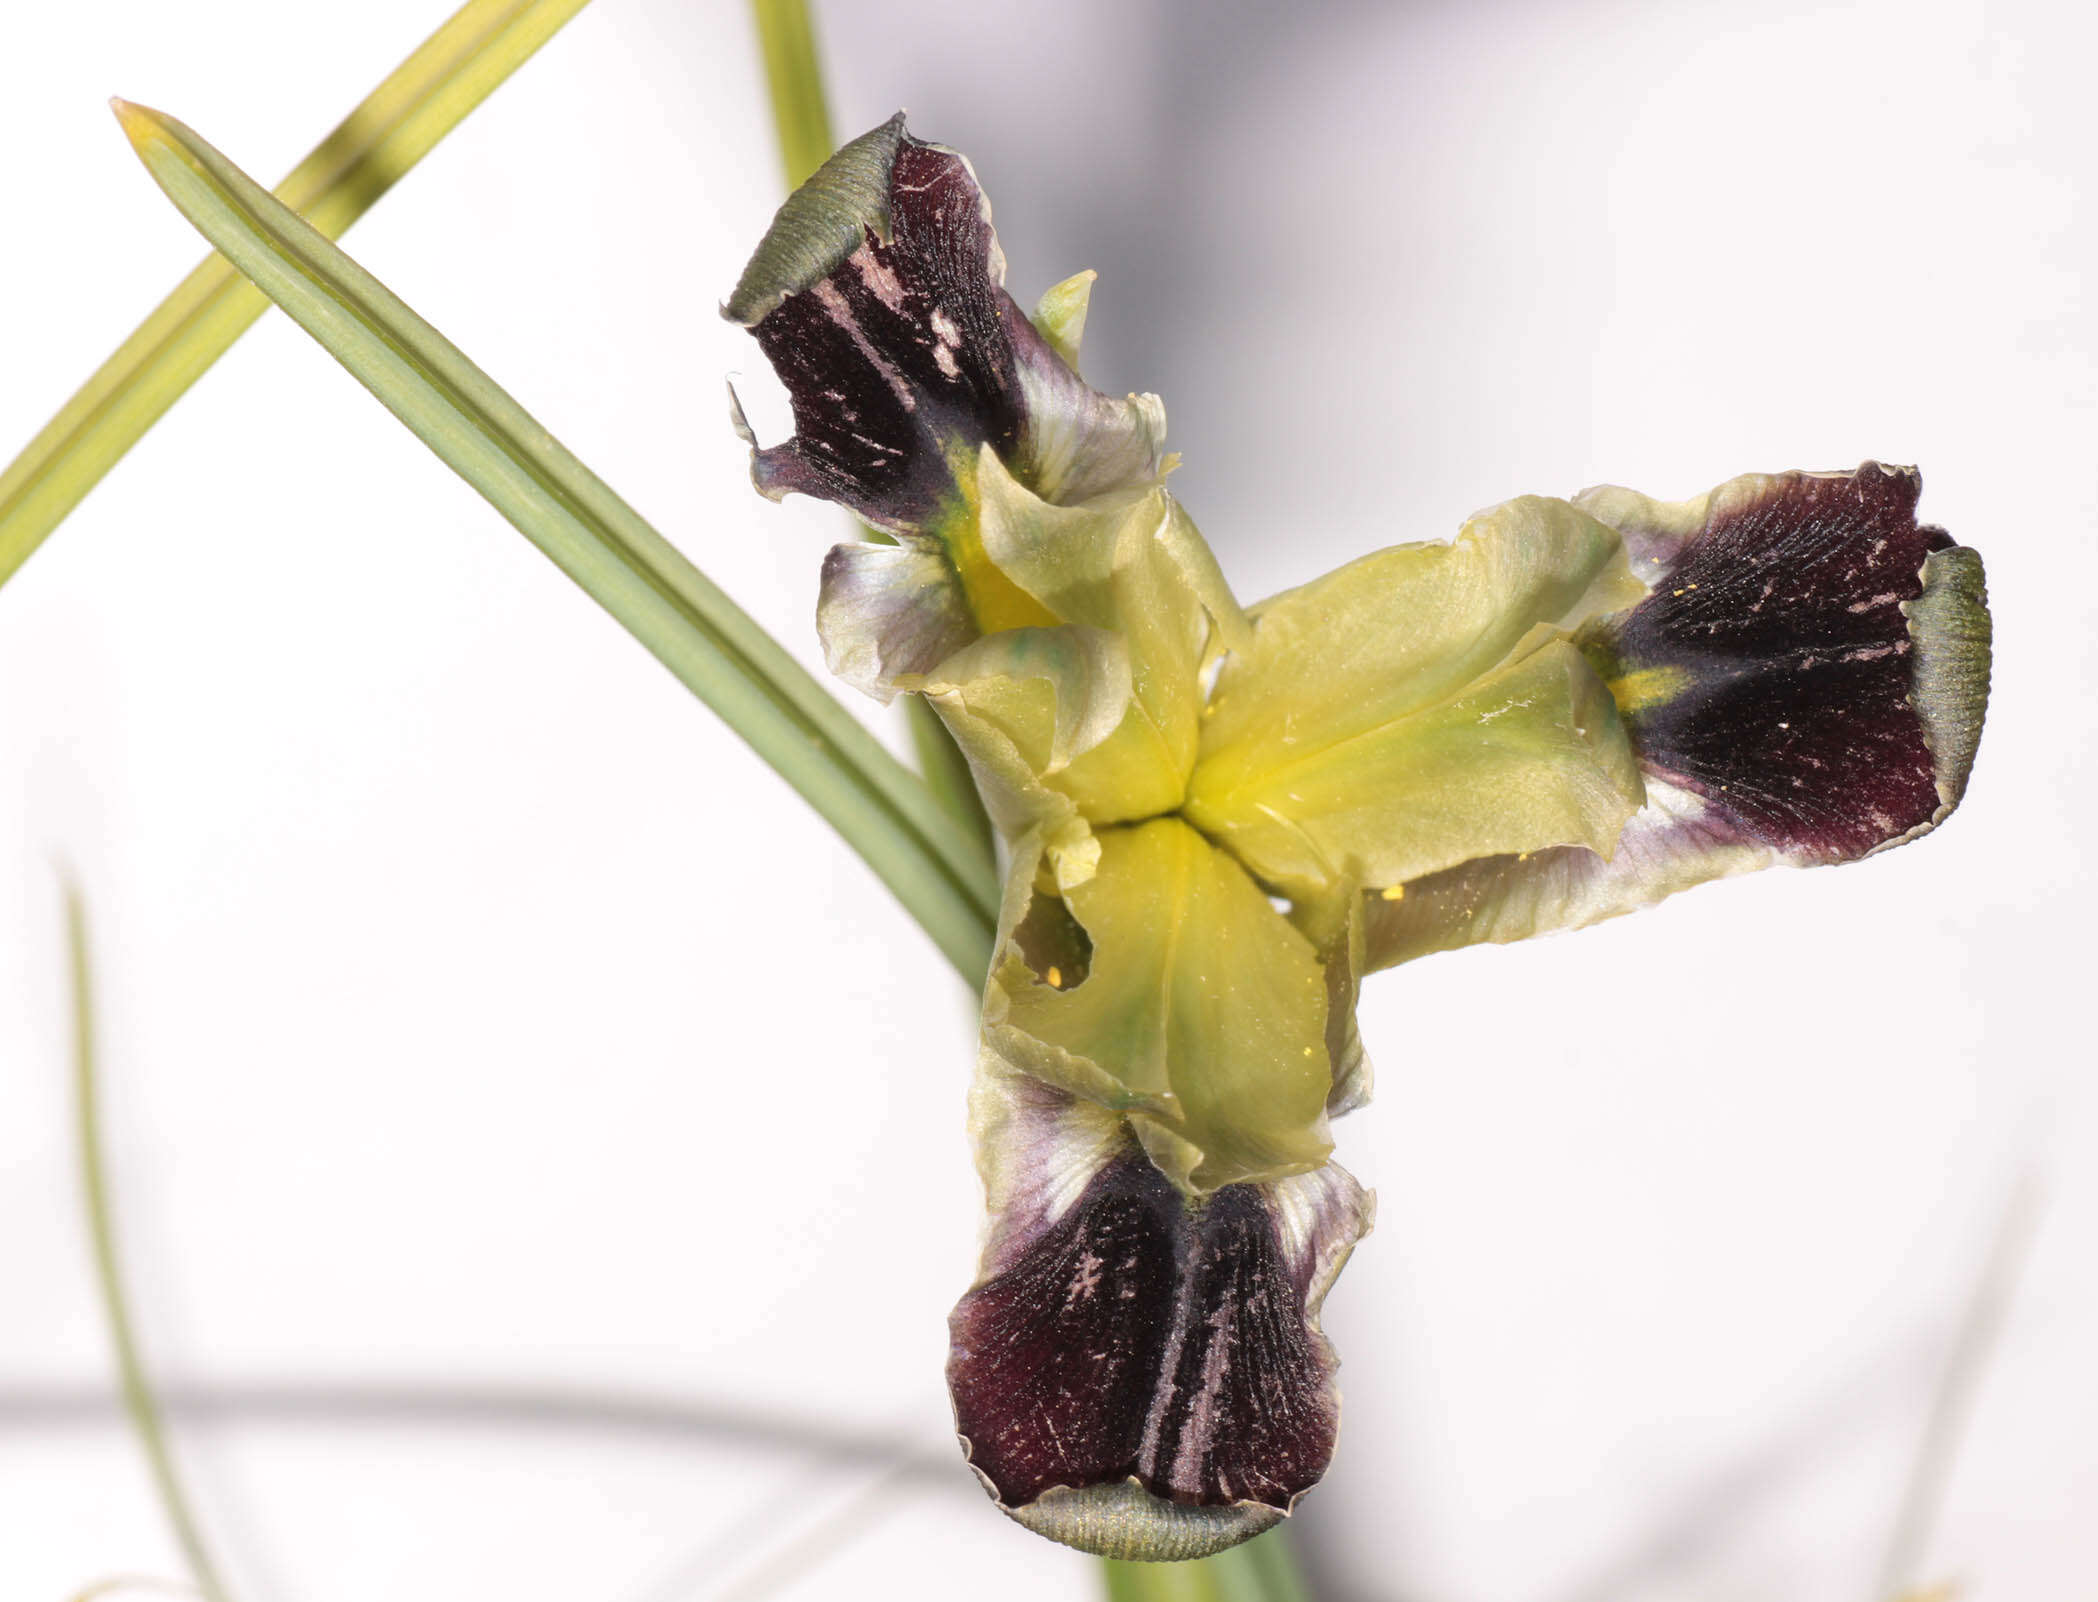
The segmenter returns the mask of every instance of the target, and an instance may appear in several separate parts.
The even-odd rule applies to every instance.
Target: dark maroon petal
[[[1919,475],[1870,463],[1848,475],[1791,474],[1755,481],[1757,493],[1715,499],[1709,521],[1685,537],[1657,536],[1644,544],[1658,555],[1654,592],[1638,606],[1592,625],[1584,637],[1624,707],[1626,725],[1645,769],[1701,797],[1725,823],[1798,861],[1845,861],[1928,825],[1942,815],[1941,772],[1913,693],[1917,662],[1908,611],[1923,594],[1925,560],[1954,544],[1944,531],[1915,522]],[[1637,550],[1644,532],[1635,525],[1626,535]]]
[[[943,512],[960,509],[955,467],[988,443],[1028,486],[1052,501],[1157,472],[1152,410],[1096,396],[1058,357],[1003,288],[1004,263],[976,177],[961,154],[911,137],[899,116],[847,146],[784,205],[723,311],[750,328],[789,392],[797,432],[788,442],[754,451],[754,479],[773,499],[794,491],[834,500],[893,531],[936,532]],[[1091,461],[1066,464],[1075,436]]]
[[[1368,1221],[1367,1197],[1335,1167],[1272,1185],[1227,1185],[1198,1206],[1189,1202],[1132,1143],[1126,1143],[1061,1211],[994,1232],[984,1279],[963,1298],[951,1318],[950,1380],[960,1432],[973,1463],[1003,1507],[1017,1514],[1058,1488],[1116,1487],[1133,1480],[1152,1499],[1185,1507],[1247,1506],[1285,1512],[1323,1473],[1334,1449],[1338,1418],[1335,1358],[1316,1321],[1324,1291]],[[1232,1538],[1254,1533],[1267,1521],[1255,1520]]]
[[[1693,502],[1670,505],[1617,489],[1588,491],[1576,503],[1621,531],[1652,594],[1637,606],[1584,627],[1581,643],[1610,685],[1642,766],[1648,803],[1627,823],[1610,858],[1577,847],[1476,860],[1366,898],[1366,968],[1380,968],[1443,949],[1584,926],[1714,879],[1777,864],[1816,865],[1850,860],[1927,833],[1959,804],[1978,745],[1989,688],[1990,624],[1980,557],[1914,518],[1918,475],[1869,463],[1852,474],[1747,476]]]
[[[1247,1500],[1284,1510],[1323,1475],[1338,1436],[1338,1396],[1330,1381],[1335,1364],[1329,1343],[1302,1316],[1306,1287],[1289,1271],[1267,1197],[1259,1186],[1234,1185],[1216,1192],[1198,1214],[1184,1214],[1180,1284],[1141,1452],[1139,1479],[1156,1495],[1203,1506]]]
[[[1011,1267],[965,1295],[951,1318],[952,1350],[949,1371],[960,1433],[970,1444],[970,1458],[1006,1506],[1022,1506],[1053,1486],[1084,1486],[1137,1476],[1162,1362],[1166,1332],[1175,1317],[1185,1225],[1180,1195],[1142,1153],[1131,1151],[1101,1170],[1062,1220],[1036,1238]]]

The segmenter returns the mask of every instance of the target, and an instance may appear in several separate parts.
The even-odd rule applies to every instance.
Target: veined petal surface
[[[796,433],[783,444],[753,449],[753,480],[772,499],[797,491],[842,503],[879,528],[938,539],[970,611],[984,629],[1053,619],[1009,613],[1013,598],[984,562],[975,535],[975,466],[986,445],[1033,491],[1052,503],[1081,500],[1160,475],[1164,417],[1156,397],[1106,398],[1086,386],[1004,291],[1004,265],[985,198],[965,157],[910,136],[900,115],[844,147],[782,206],[723,311],[751,330],[790,394]]]
[[[1269,1185],[1236,1184],[1194,1201],[1167,1181],[1110,1114],[987,1059],[972,1100],[972,1121],[994,1220],[977,1282],[953,1312],[949,1375],[959,1430],[972,1463],[1001,1507],[1030,1528],[1094,1553],[1154,1561],[1202,1556],[1266,1529],[1324,1472],[1338,1432],[1337,1362],[1317,1323],[1325,1292],[1372,1217],[1371,1199],[1336,1165]]]
[[[1608,679],[1647,783],[1648,804],[1626,827],[1612,859],[1572,850],[1484,858],[1389,889],[1366,902],[1368,962],[1375,968],[1477,941],[1506,941],[1615,916],[1704,881],[1774,864],[1817,865],[1851,860],[1927,833],[1958,805],[1977,747],[1988,695],[1990,623],[1979,556],[1914,518],[1921,480],[1914,471],[1868,463],[1853,473],[1748,475],[1689,502],[1663,503],[1616,487],[1585,492],[1578,503],[1620,528],[1653,594],[1638,606],[1588,624],[1581,643]]]
[[[1324,1108],[1333,1082],[1326,1041],[1327,982],[1312,944],[1280,915],[1243,869],[1177,817],[1098,831],[1098,871],[1065,892],[1062,905],[1086,943],[1085,976],[1033,967],[1010,939],[986,989],[984,1039],[1006,1066],[1123,1112],[1156,1166],[1180,1189],[1199,1196],[1242,1181],[1278,1178],[1318,1167],[1331,1153]],[[1027,908],[1029,921],[1047,915],[1047,908]]]
[[[1264,881],[1300,902],[1313,903],[1360,887],[1399,883],[1486,856],[1574,844],[1607,856],[1622,826],[1644,802],[1644,787],[1609,692],[1579,651],[1565,639],[1547,638],[1449,696],[1333,743],[1308,742],[1299,756],[1280,746],[1270,763],[1226,789],[1205,758],[1196,768],[1185,813],[1191,822],[1228,848]]]
[[[1445,700],[1500,664],[1540,623],[1569,628],[1591,615],[1632,605],[1646,592],[1627,569],[1621,541],[1613,530],[1565,502],[1527,496],[1475,515],[1452,542],[1398,546],[1373,554],[1257,606],[1254,638],[1225,662],[1212,694],[1202,745],[1204,784],[1217,794]]]
[[[894,545],[852,541],[831,548],[822,567],[816,623],[830,672],[847,683],[884,703],[894,699],[900,678],[928,675],[952,654],[977,638],[977,626],[943,548],[935,539],[903,534]]]

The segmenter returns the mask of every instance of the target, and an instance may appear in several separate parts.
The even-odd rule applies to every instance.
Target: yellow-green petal
[[[953,654],[932,673],[901,677],[898,688],[924,694],[947,726],[970,765],[991,818],[1008,841],[1039,830],[1059,882],[1068,884],[1090,873],[1094,850],[1077,806],[1061,785],[1073,759],[1102,745],[1123,723],[1133,703],[1127,646],[1120,637],[1100,628],[1018,628],[990,635]]]
[[[1176,660],[1196,665],[1211,634],[1236,651],[1250,648],[1253,633],[1215,558],[1185,510],[1161,483],[1126,486],[1067,506],[1046,500],[1019,481],[992,452],[984,451],[977,464],[976,487],[983,558],[1028,597],[1061,620],[1152,633],[1162,646],[1177,637]]]
[[[1690,501],[1667,503],[1612,487],[1584,492],[1578,503],[1617,526],[1652,594],[1635,608],[1585,625],[1579,643],[1606,678],[1646,779],[1647,803],[1626,826],[1609,861],[1581,848],[1485,857],[1373,894],[1366,902],[1365,956],[1371,969],[1480,941],[1503,942],[1614,917],[1705,882],[1777,864],[1843,863],[1912,839],[1941,823],[1959,802],[1979,739],[1988,694],[1990,625],[1979,556],[1915,517],[1921,485],[1915,470],[1867,463],[1853,472],[1744,475]]]
[[[1645,799],[1641,775],[1608,691],[1578,650],[1565,639],[1550,638],[1452,696],[1331,745],[1313,745],[1300,757],[1281,759],[1229,789],[1211,782],[1207,763],[1197,769],[1186,816],[1267,882],[1295,898],[1311,901],[1352,886],[1396,884],[1482,856],[1573,845],[1610,855],[1620,830]]]
[[[1562,501],[1526,496],[1474,516],[1453,543],[1405,545],[1372,554],[1259,606],[1252,646],[1224,663],[1203,735],[1202,764],[1210,793],[1230,792],[1260,774],[1445,700],[1497,665],[1541,622],[1569,628],[1592,615],[1634,604],[1646,590],[1630,573],[1616,531]]]
[[[1285,920],[1237,863],[1176,817],[1101,831],[1098,871],[1064,898],[1091,945],[1083,981],[1033,970],[1010,944],[986,994],[985,1041],[1012,1068],[1125,1112],[1150,1156],[1182,1189],[1197,1196],[1240,1181],[1265,1181],[1312,1170],[1330,1155],[1325,1106],[1331,1083],[1326,1044],[1327,983],[1311,943]]]
[[[1181,803],[1199,742],[1202,700],[1201,670],[1212,636],[1244,638],[1245,624],[1207,548],[1170,495],[1161,486],[1113,492],[1075,506],[1055,506],[1024,487],[988,448],[981,453],[976,475],[984,557],[1027,598],[1066,623],[1114,632],[1127,646],[1133,698],[1121,726],[1096,747],[1082,752],[1054,782],[1095,823],[1135,820],[1171,811]]]

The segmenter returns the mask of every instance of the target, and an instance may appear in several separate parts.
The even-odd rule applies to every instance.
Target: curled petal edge
[[[1006,293],[1004,260],[975,171],[959,152],[912,137],[900,114],[843,147],[781,206],[722,311],[754,334],[788,391],[797,431],[782,445],[753,448],[753,482],[771,499],[795,491],[837,501],[890,532],[934,533],[967,511],[968,488],[956,466],[991,445],[1033,491],[1054,502],[1075,501],[1161,475],[1164,412],[1155,395],[1114,398],[1092,391]],[[964,539],[952,542],[964,584],[971,582]]]
[[[1586,491],[1577,503],[1620,529],[1653,593],[1638,606],[1588,626],[1582,636],[1609,681],[1645,776],[1648,803],[1627,825],[1610,860],[1576,847],[1480,859],[1370,894],[1365,900],[1367,964],[1375,969],[1476,942],[1504,942],[1613,918],[1699,884],[1774,865],[1821,866],[1870,856],[1928,834],[1958,807],[1979,745],[1989,690],[1991,628],[1980,556],[1914,518],[1920,475],[1870,462],[1851,473],[1748,475],[1689,502],[1661,503],[1619,488]]]
[[[963,1451],[1000,1508],[1035,1532],[1100,1555],[1155,1562],[1199,1557],[1248,1539],[1287,1515],[1326,1469],[1338,1431],[1337,1361],[1317,1322],[1325,1294],[1373,1218],[1374,1200],[1335,1165],[1273,1184],[1232,1186],[1194,1208],[1144,1159],[1115,1115],[986,1058],[972,1100],[972,1126],[992,1214],[979,1277],[953,1313],[949,1375]]]

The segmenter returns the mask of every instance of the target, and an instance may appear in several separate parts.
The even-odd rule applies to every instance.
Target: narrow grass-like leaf
[[[167,409],[267,307],[266,299],[216,254],[193,270],[0,475],[0,585],[18,569],[53,529]],[[277,188],[276,196],[329,238],[337,237],[580,9],[588,0],[469,0],[338,125]]]
[[[80,1173],[96,1280],[108,1334],[115,1355],[122,1398],[147,1462],[156,1491],[196,1586],[206,1602],[227,1602],[228,1597],[183,1487],[167,1440],[160,1409],[141,1357],[122,1278],[101,1133],[92,968],[84,906],[76,886],[64,886],[73,1029],[73,1078]]]
[[[812,27],[805,0],[752,0],[752,12],[760,46],[788,190],[796,189],[833,153],[834,145],[823,81]]]
[[[118,102],[119,118],[150,173],[194,225],[424,441],[731,726],[858,850],[970,983],[980,981],[996,916],[996,881],[990,856],[956,830],[931,793],[774,640],[472,363],[379,282],[183,124],[149,110]]]

